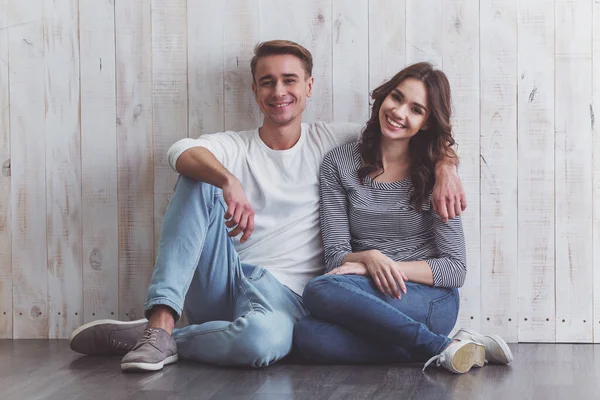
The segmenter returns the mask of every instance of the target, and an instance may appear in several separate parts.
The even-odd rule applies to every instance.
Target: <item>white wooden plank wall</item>
[[[98,2],[94,0],[80,0],[80,76],[81,98],[81,153],[82,175],[83,267],[83,303],[84,321],[88,322],[100,318],[114,318],[118,315],[119,305],[118,285],[119,279],[118,240],[117,161],[115,62],[115,42],[114,5],[108,2]]]
[[[11,201],[10,154],[9,82],[8,60],[8,29],[0,29],[0,162],[2,166],[2,171],[0,175],[0,339],[12,337],[13,328],[12,323],[13,302],[11,256],[11,222],[10,205]],[[7,0],[0,0],[0,28],[8,25],[8,15]]]
[[[125,2],[80,0],[0,0],[0,319],[0,338],[66,338],[77,324],[100,318],[140,319],[163,217],[176,177],[164,158],[168,147],[178,139],[226,129],[255,129],[262,120],[252,92],[249,65],[256,42],[284,38],[304,44],[313,54],[315,83],[304,121],[366,121],[369,115],[369,92],[409,63],[428,60],[447,74],[453,93],[453,126],[461,159],[460,170],[469,205],[463,217],[468,253],[468,279],[461,291],[460,325],[497,333],[511,341],[600,342],[600,123],[600,3],[592,0],[349,0],[233,0],[227,3],[204,0],[134,0]]]

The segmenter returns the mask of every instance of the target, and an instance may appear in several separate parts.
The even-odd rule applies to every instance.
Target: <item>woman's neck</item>
[[[384,169],[375,171],[369,175],[377,182],[386,183],[400,181],[409,176],[410,170],[410,159],[408,149],[409,140],[386,140],[382,137],[381,147],[382,161]]]

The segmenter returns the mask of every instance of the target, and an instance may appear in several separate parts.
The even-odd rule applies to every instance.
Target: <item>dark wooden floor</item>
[[[264,369],[226,369],[186,362],[168,366],[159,373],[124,373],[120,371],[119,358],[106,358],[81,356],[69,350],[67,341],[25,340],[0,340],[0,398],[4,400],[15,399],[197,399],[305,399],[313,400],[340,399],[534,399],[600,399],[600,345],[542,344],[525,344],[511,345],[516,360],[509,366],[489,366],[458,376],[433,367],[423,374],[419,365],[343,366],[325,366],[303,365],[283,362]]]

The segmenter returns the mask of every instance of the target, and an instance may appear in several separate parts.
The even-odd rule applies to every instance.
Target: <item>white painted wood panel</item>
[[[189,123],[188,136],[195,138],[202,134],[222,131],[224,127],[224,84],[223,80],[224,68],[223,23],[224,3],[211,0],[187,0],[187,22],[188,42],[187,51],[188,67],[187,71],[188,81],[189,115]],[[209,15],[213,17],[204,19],[202,23],[197,23],[198,15]]]
[[[481,299],[482,331],[498,334],[510,342],[517,342],[517,318],[508,321],[508,316],[517,316],[518,282],[515,278],[518,274],[517,201],[517,0],[481,0],[480,5],[480,23],[483,28],[480,33],[480,48],[487,50],[480,53],[481,143]]]
[[[46,185],[48,260],[48,292],[49,338],[68,338],[71,332],[83,322],[82,236],[81,203],[81,157],[79,64],[79,0],[44,0],[45,88],[46,109],[45,120],[46,144]]]
[[[307,102],[307,106],[303,115],[303,121],[310,122],[320,120],[331,121],[333,117],[332,104],[332,45],[331,40],[332,30],[332,0],[311,0],[303,2],[288,0],[273,2],[269,0],[260,0],[260,41],[264,41],[278,39],[291,40],[307,48],[313,56],[313,71],[314,83],[312,96]]]
[[[412,64],[417,62],[426,61],[433,63],[437,68],[442,68],[443,56],[442,52],[443,44],[443,12],[446,2],[442,0],[406,0],[406,12],[405,16],[406,32],[406,60],[407,64]],[[448,18],[447,14],[444,18]]]
[[[462,220],[466,243],[467,257],[467,276],[465,284],[461,290],[461,307],[458,326],[479,329],[481,325],[480,239],[480,128],[479,27],[479,8],[468,0],[444,1],[443,12],[443,70],[447,75],[451,85],[453,105],[453,134],[458,144],[457,151],[460,161],[459,173],[466,193],[468,207],[462,215]]]
[[[554,0],[521,0],[518,5],[518,182],[518,308],[518,341],[555,341],[555,272],[554,239],[555,222],[554,213],[554,28]]]
[[[224,76],[224,128],[228,130],[241,131],[259,127],[262,122],[262,116],[258,107],[251,87],[252,83],[252,77],[250,71],[250,62],[253,56],[254,47],[259,41],[259,0],[233,0],[227,3],[223,15]]]
[[[84,322],[102,318],[117,318],[119,309],[118,282],[119,275],[118,242],[117,165],[115,63],[114,3],[91,0],[80,0],[80,58],[81,112],[81,133],[83,252],[83,300]]]
[[[119,319],[134,320],[143,317],[143,306],[154,264],[154,185],[152,115],[152,85],[151,0],[134,0],[125,2],[115,1],[116,53],[117,124],[119,238]]]
[[[157,249],[159,240],[163,217],[172,194],[178,175],[168,164],[167,153],[170,146],[178,140],[188,136],[187,75],[187,23],[186,0],[152,0],[152,78],[153,90],[152,97],[153,103],[154,193],[154,249]]]
[[[46,226],[45,133],[45,118],[47,107],[44,90],[45,63],[44,59],[43,0],[24,2],[18,0],[8,0],[9,47],[10,77],[11,165],[11,204],[13,283],[13,334],[15,338],[48,338],[48,284]]]
[[[594,170],[593,183],[593,241],[594,301],[594,310],[593,324],[594,328],[593,337],[595,343],[600,343],[600,121],[597,119],[600,118],[600,1],[595,1],[593,5],[593,57],[592,68],[593,85],[592,89],[593,95],[592,104],[590,107],[590,116],[592,125]]]
[[[9,106],[9,74],[8,67],[9,63],[8,38],[8,17],[7,0],[0,0],[0,163],[1,167],[0,180],[0,339],[11,338],[13,331],[12,323],[13,317],[12,284],[11,230],[12,230],[10,207],[11,197],[10,160],[10,129]]]
[[[357,0],[333,0],[333,84],[333,117],[335,121],[349,121],[364,124],[369,117],[368,40],[368,2]]]
[[[556,24],[555,47],[556,72],[555,77],[555,122],[556,134],[555,147],[556,239],[556,341],[561,342],[592,342],[592,336],[593,263],[592,246],[592,132],[589,109],[592,102],[592,1],[556,0],[555,17]]]
[[[369,58],[369,90],[370,92],[389,79],[406,66],[406,0],[369,0],[369,42],[368,46]]]

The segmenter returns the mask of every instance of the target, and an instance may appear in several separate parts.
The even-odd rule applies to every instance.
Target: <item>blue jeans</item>
[[[303,297],[304,305],[311,315],[300,320],[295,328],[294,337],[295,345],[304,358],[313,362],[343,364],[372,363],[421,362],[441,352],[452,341],[447,336],[453,328],[457,318],[459,306],[458,290],[449,288],[437,288],[407,281],[407,293],[399,300],[384,295],[378,290],[371,277],[352,275],[325,275],[314,279],[306,286]]]
[[[163,221],[156,262],[145,305],[146,317],[155,305],[169,306],[179,318],[184,310],[191,325],[173,332],[180,356],[192,360],[224,366],[266,366],[286,356],[292,348],[293,327],[297,321],[306,314],[301,298],[274,278],[266,269],[242,263],[229,237],[224,217],[226,209],[221,190],[211,185],[180,176]]]

